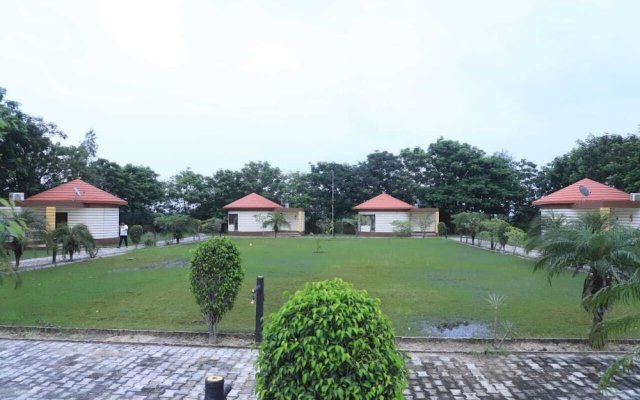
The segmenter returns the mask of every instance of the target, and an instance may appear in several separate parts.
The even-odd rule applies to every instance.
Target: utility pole
[[[334,181],[335,177],[334,176],[334,171],[332,168],[332,175],[331,196],[331,223],[332,237],[336,238],[335,237],[335,233],[334,212]]]

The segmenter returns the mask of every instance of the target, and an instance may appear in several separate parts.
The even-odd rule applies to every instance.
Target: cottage
[[[279,235],[292,236],[298,236],[304,234],[305,213],[303,208],[294,208],[284,207],[255,193],[252,193],[223,207],[228,213],[228,233],[231,235],[270,235],[273,231],[272,226],[263,227],[263,221],[275,212],[280,212],[284,214],[285,218],[289,225],[279,227]]]
[[[80,179],[76,179],[30,197],[18,204],[23,207],[28,209],[34,216],[38,216],[47,222],[48,226],[52,228],[61,224],[67,224],[71,226],[78,224],[85,224],[98,244],[118,243],[119,235],[119,207],[127,204],[128,202],[93,186]]]
[[[548,217],[552,215],[563,216],[569,221],[577,219],[581,215],[594,212],[607,213],[610,217],[611,221],[621,226],[640,228],[640,195],[627,193],[598,182],[585,178],[535,201],[531,204],[541,207],[541,217]]]
[[[393,197],[385,193],[381,194],[352,208],[358,212],[358,232],[364,236],[398,236],[397,223],[395,226],[393,221],[410,222],[412,235],[428,235],[433,236],[437,234],[437,228],[439,221],[439,208],[418,208]]]

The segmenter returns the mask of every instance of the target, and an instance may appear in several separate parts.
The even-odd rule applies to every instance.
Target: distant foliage
[[[155,234],[151,232],[148,232],[142,235],[141,241],[145,247],[155,247],[156,245],[156,238]]]
[[[144,232],[143,227],[140,225],[134,225],[128,230],[128,235],[132,242],[136,247],[140,244],[141,239]]]
[[[174,214],[170,215],[165,215],[159,216],[154,219],[154,224],[159,227],[161,231],[171,233],[177,244],[179,244],[181,239],[186,235],[197,231],[199,223],[196,219],[184,214]]]
[[[200,230],[202,233],[209,234],[211,235],[220,233],[222,229],[222,220],[218,218],[212,218],[202,222],[200,226]]]
[[[224,314],[232,308],[243,281],[244,277],[238,248],[231,240],[225,237],[216,237],[206,241],[198,246],[191,261],[191,273],[190,277],[191,289],[199,306],[203,317],[207,323],[209,331],[209,343],[217,342],[217,325]]]
[[[391,224],[393,227],[393,231],[403,237],[410,237],[412,233],[412,226],[410,221],[406,221],[394,220]]]
[[[265,328],[257,362],[256,390],[260,400],[275,399],[357,399],[403,399],[402,392],[408,382],[403,357],[395,348],[393,330],[387,317],[382,314],[379,300],[369,297],[365,291],[356,290],[349,284],[339,279],[306,284],[304,289],[292,296],[272,318]]]

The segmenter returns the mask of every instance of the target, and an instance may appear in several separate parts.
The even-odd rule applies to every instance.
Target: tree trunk
[[[213,344],[217,343],[217,323],[213,322],[212,318],[207,318],[208,328],[209,337],[208,338],[208,342],[209,344]]]

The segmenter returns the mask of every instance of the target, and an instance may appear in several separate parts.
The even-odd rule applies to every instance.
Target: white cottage
[[[284,207],[255,193],[252,193],[223,207],[228,213],[228,234],[233,235],[244,235],[248,236],[261,235],[269,235],[273,234],[273,230],[271,226],[267,227],[263,227],[263,223],[266,218],[276,212],[280,212],[284,214],[285,218],[289,225],[280,227],[278,235],[289,236],[298,236],[304,234],[305,214],[303,208],[294,208]]]
[[[627,193],[598,182],[585,178],[566,187],[534,201],[532,204],[540,207],[541,217],[548,217],[552,215],[565,217],[569,221],[577,219],[580,215],[596,212],[605,213],[610,216],[611,222],[623,226],[640,229],[640,195]]]
[[[119,206],[127,205],[127,201],[121,199],[81,180],[76,179],[30,197],[18,203],[22,207],[27,208],[33,215],[41,217],[51,229],[60,224],[67,224],[71,226],[78,224],[85,224],[98,244],[118,243],[119,235]]]
[[[397,236],[396,228],[393,221],[410,222],[411,226],[412,235],[417,236],[425,235],[432,236],[437,235],[437,228],[439,221],[439,208],[419,208],[404,202],[385,193],[381,194],[352,208],[358,212],[358,231],[360,235],[367,236]]]

